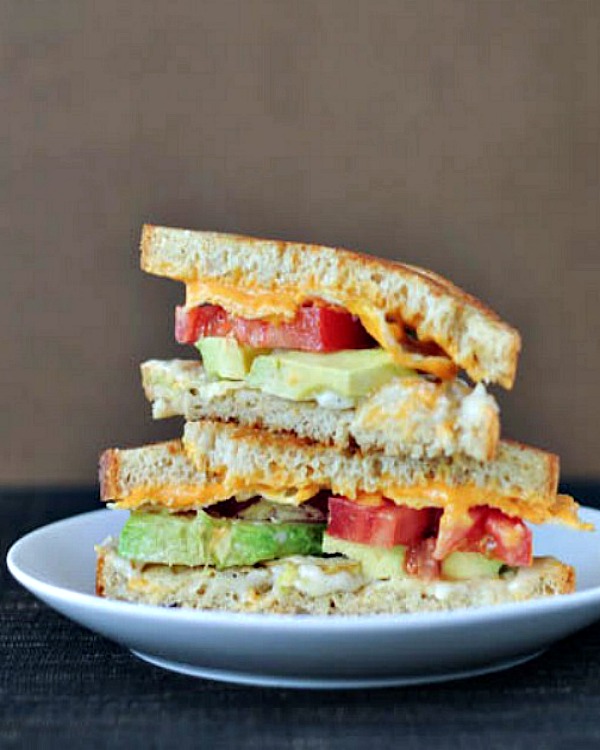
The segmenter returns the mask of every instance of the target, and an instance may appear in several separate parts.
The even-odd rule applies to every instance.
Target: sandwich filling
[[[440,522],[444,512],[437,508],[416,509],[397,505],[385,499],[378,505],[361,505],[343,497],[321,494],[299,507],[280,505],[259,497],[241,501],[232,499],[195,511],[172,513],[157,506],[131,514],[121,533],[118,544],[118,554],[132,563],[191,567],[212,566],[219,570],[254,565],[295,556],[341,556],[357,564],[365,581],[413,577],[422,580],[465,580],[473,578],[498,578],[520,567],[528,567],[533,563],[531,530],[522,522],[486,505],[471,509],[468,523],[446,528]]]
[[[211,313],[222,311],[234,325],[235,335],[245,335],[274,336],[280,341],[283,335],[287,343],[274,345],[287,348],[307,348],[311,351],[331,351],[368,345],[370,337],[390,353],[398,364],[408,367],[415,367],[444,378],[453,378],[458,369],[444,351],[432,341],[420,341],[409,321],[403,321],[398,312],[387,315],[366,301],[357,298],[328,300],[308,295],[307,291],[300,288],[292,290],[278,290],[277,294],[267,294],[263,289],[255,293],[225,284],[199,280],[186,285],[186,307],[178,308],[177,320],[181,328],[197,325],[198,319],[206,320],[206,307]],[[302,347],[298,346],[298,333],[308,327],[312,333]],[[334,332],[326,343],[319,334],[315,335],[315,329],[321,332],[325,330]]]
[[[295,555],[317,555],[321,553],[323,532],[325,528],[325,512],[316,504],[307,504],[301,508],[278,506],[262,499],[254,499],[246,502],[226,501],[196,512],[172,514],[162,510],[132,513],[120,535],[118,549],[120,556],[139,562],[159,564],[191,566],[212,566],[221,569],[237,566],[250,566],[260,562]]]
[[[457,368],[443,350],[434,342],[419,342],[414,331],[403,324],[401,320],[386,320],[386,316],[360,302],[351,303],[354,311],[337,305],[331,305],[318,300],[309,300],[298,306],[291,320],[240,317],[220,305],[208,304],[176,308],[176,338],[180,343],[195,344],[205,338],[231,338],[241,345],[253,349],[280,349],[325,354],[350,350],[371,349],[377,347],[388,354],[387,361],[402,368],[429,374],[441,379],[453,379],[457,373]]]
[[[494,456],[499,438],[499,408],[480,382],[475,389],[457,377],[458,367],[441,347],[433,341],[419,339],[415,329],[406,324],[398,314],[385,314],[363,300],[346,301],[343,306],[323,299],[254,294],[225,286],[197,282],[187,286],[187,305],[176,308],[175,331],[177,342],[196,346],[201,355],[203,370],[197,386],[190,384],[191,392],[198,396],[173,402],[173,391],[155,407],[155,415],[162,416],[175,409],[184,410],[204,409],[205,416],[213,416],[215,400],[226,399],[234,419],[244,415],[248,391],[301,404],[313,404],[326,411],[339,413],[337,427],[330,427],[337,441],[347,439],[362,449],[386,447],[401,454],[430,455],[464,453],[486,461]],[[303,426],[308,434],[319,429],[311,415]],[[154,381],[149,388],[160,390],[160,383]],[[272,429],[282,418],[273,417]],[[245,392],[235,396],[235,390],[244,388]]]

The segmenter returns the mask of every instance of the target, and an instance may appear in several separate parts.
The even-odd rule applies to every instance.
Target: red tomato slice
[[[475,520],[470,513],[460,516],[460,520],[450,523],[448,517],[442,517],[436,537],[435,557],[440,560],[448,556],[451,552],[461,549],[461,546],[470,533],[476,530]]]
[[[204,305],[188,309],[182,306],[176,307],[175,316],[175,337],[178,342],[184,344],[194,344],[202,336],[224,336],[231,332],[231,328],[226,311],[221,307],[213,305]]]
[[[441,524],[434,555],[439,561],[455,551],[477,552],[502,561],[511,566],[529,566],[532,562],[532,533],[522,520],[507,515],[498,509],[482,506],[469,509],[469,522],[448,528]]]
[[[200,338],[210,336],[233,336],[239,343],[258,348],[278,348],[322,352],[367,348],[375,344],[358,318],[340,307],[313,304],[300,307],[293,320],[276,324],[260,320],[245,319],[231,315],[220,306],[204,305],[189,309],[182,307],[176,307],[175,335],[178,343],[193,344]]]
[[[344,497],[332,496],[329,500],[329,516],[327,533],[334,537],[365,544],[387,548],[400,544],[408,546],[406,570],[422,577],[434,577],[439,570],[439,562],[455,551],[476,552],[500,560],[509,566],[529,566],[532,562],[532,533],[522,520],[507,515],[500,510],[484,506],[471,508],[464,522],[450,526],[441,522],[442,510],[437,508],[416,509],[398,505],[386,499],[379,505],[362,505]]]
[[[491,557],[501,560],[511,566],[528,566],[532,564],[533,555],[532,548],[532,531],[519,519],[508,516],[498,509],[481,507],[473,510],[484,517],[483,526],[483,533],[477,540],[471,539],[471,551],[478,551]]]
[[[436,543],[435,538],[427,538],[416,544],[409,547],[406,552],[405,563],[405,568],[407,573],[429,581],[439,578],[441,573],[441,562],[435,558],[434,554]]]
[[[363,505],[351,501],[344,497],[332,496],[329,500],[329,517],[327,533],[335,537],[360,543],[389,548],[399,545],[413,545],[420,541],[431,532],[439,515],[436,509],[430,508],[417,510],[406,506],[399,506],[388,500],[383,500],[382,504],[377,506]]]

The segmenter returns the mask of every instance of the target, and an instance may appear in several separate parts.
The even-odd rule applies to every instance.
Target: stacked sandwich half
[[[520,347],[520,335],[486,307],[441,277],[422,269],[331,248],[211,233],[145,226],[141,244],[142,269],[186,284],[186,304],[176,309],[176,340],[196,350],[193,360],[149,361],[142,365],[143,386],[156,418],[184,416],[183,438],[140,448],[105,451],[100,462],[101,499],[131,512],[120,536],[98,547],[97,593],[121,600],[171,606],[258,612],[337,614],[410,612],[482,605],[571,592],[575,584],[572,568],[552,558],[533,558],[531,524],[560,523],[582,528],[573,499],[558,494],[559,462],[557,456],[500,437],[499,409],[485,385],[513,386]]]

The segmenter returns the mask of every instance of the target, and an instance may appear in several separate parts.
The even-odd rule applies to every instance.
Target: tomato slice
[[[502,561],[509,566],[529,566],[532,562],[532,533],[522,520],[509,516],[498,509],[482,506],[470,508],[468,517],[461,523],[446,527],[442,520],[434,555],[439,561],[454,551],[477,552]]]
[[[479,520],[475,524],[483,527],[483,532],[475,538],[471,535],[467,551],[477,551],[488,556],[501,560],[511,566],[528,566],[532,564],[533,555],[532,540],[532,532],[520,519],[508,516],[498,509],[484,507],[472,509],[474,514]]]
[[[408,547],[406,552],[405,563],[405,569],[407,573],[427,581],[430,581],[440,577],[441,573],[441,562],[435,558],[434,554],[436,543],[435,538],[428,538]]]
[[[193,344],[201,338],[209,336],[232,336],[241,344],[258,348],[277,348],[321,352],[368,348],[376,345],[358,318],[341,307],[312,304],[301,306],[291,321],[276,323],[233,316],[220,306],[208,304],[188,309],[184,307],[176,307],[175,331],[176,341],[185,344]]]
[[[339,496],[332,496],[329,500],[329,511],[327,533],[338,538],[379,547],[389,548],[400,544],[408,546],[406,563],[407,571],[426,578],[434,576],[439,569],[439,562],[455,551],[475,552],[500,560],[509,566],[529,566],[532,562],[532,533],[522,520],[509,516],[498,509],[482,506],[472,507],[466,516],[458,522],[444,523],[443,512],[438,508],[416,509],[396,504],[386,498],[378,505],[361,504]]]
[[[228,322],[228,315],[223,308],[213,305],[204,305],[188,309],[182,306],[176,307],[175,316],[175,337],[178,342],[184,344],[194,344],[200,337],[211,336],[225,336],[231,332],[231,326]]]
[[[354,502],[344,497],[332,496],[329,500],[329,517],[327,533],[335,537],[360,543],[389,548],[399,545],[414,545],[432,532],[440,512],[433,508],[417,509],[398,505],[386,499],[379,505],[365,505]]]

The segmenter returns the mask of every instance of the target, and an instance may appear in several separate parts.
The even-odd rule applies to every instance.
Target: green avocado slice
[[[478,553],[468,552],[453,552],[442,563],[442,573],[447,579],[464,580],[480,578],[495,578],[499,577],[502,568],[505,567],[502,561],[496,559],[490,558]]]
[[[250,370],[252,363],[257,356],[266,354],[269,350],[249,347],[239,344],[234,338],[222,337],[206,337],[199,340],[196,345],[200,352],[206,372],[210,375],[225,379],[238,380],[244,380]]]
[[[403,578],[408,577],[404,570],[404,563],[406,547],[402,545],[398,545],[390,549],[346,540],[331,536],[326,533],[323,538],[323,552],[333,554],[341,554],[350,559],[360,562],[364,573],[369,578],[379,580],[394,578]]]
[[[312,398],[323,392],[333,392],[344,398],[360,398],[395,377],[416,376],[415,372],[395,364],[390,354],[381,348],[360,350],[347,350],[330,353],[319,353],[295,351],[276,352],[256,357],[253,362],[246,380],[249,385],[271,394],[293,400],[303,400]]]
[[[386,548],[349,541],[337,538],[325,533],[323,539],[323,553],[341,554],[350,559],[360,562],[365,575],[372,579],[407,578],[404,566],[406,547],[399,545],[392,548]],[[454,552],[442,561],[441,570],[443,579],[456,580],[468,580],[486,578],[491,579],[498,578],[506,566],[499,560],[489,558],[480,553],[460,552]]]
[[[166,512],[133,512],[123,528],[119,540],[118,551],[121,556],[136,562],[191,566],[212,565],[220,569],[241,565],[252,565],[260,561],[276,559],[293,555],[320,555],[324,524],[295,522],[287,523],[251,521],[213,518],[200,510],[197,514],[170,514]]]

